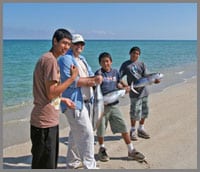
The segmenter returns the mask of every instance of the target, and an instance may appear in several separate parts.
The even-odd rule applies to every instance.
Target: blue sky
[[[51,39],[53,32],[58,28],[65,28],[74,33],[80,33],[87,39],[135,39],[139,40],[143,39],[147,40],[148,39],[154,40],[159,39],[182,40],[197,40],[197,3],[3,3],[3,39]]]

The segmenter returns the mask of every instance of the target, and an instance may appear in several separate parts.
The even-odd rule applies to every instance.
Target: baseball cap
[[[85,44],[85,42],[83,36],[79,34],[73,34],[72,41],[72,43],[76,43],[81,42]]]

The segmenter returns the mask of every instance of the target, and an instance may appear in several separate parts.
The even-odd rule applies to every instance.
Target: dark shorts
[[[47,128],[38,128],[33,126],[32,125],[30,129],[31,134],[32,148],[31,147],[32,159],[32,164],[31,168],[34,169],[53,169],[57,168],[58,153],[59,145],[59,128],[58,126]]]

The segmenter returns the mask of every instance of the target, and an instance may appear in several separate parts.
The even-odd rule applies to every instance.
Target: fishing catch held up
[[[136,88],[142,87],[153,84],[153,82],[154,84],[156,80],[159,80],[163,78],[164,76],[164,74],[160,73],[152,73],[150,74],[146,75],[148,76],[143,77],[136,82],[137,83],[132,82],[131,85],[131,89],[134,93],[139,94],[135,89]]]

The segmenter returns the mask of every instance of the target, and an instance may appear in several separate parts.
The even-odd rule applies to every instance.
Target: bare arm
[[[129,91],[130,93],[130,87],[121,80],[117,85],[118,88],[121,89],[125,89],[127,94]]]
[[[78,87],[84,86],[88,87],[92,87],[96,85],[97,84],[101,84],[101,83],[103,79],[103,77],[99,75],[92,77],[83,77],[79,78],[79,80],[77,84]]]

